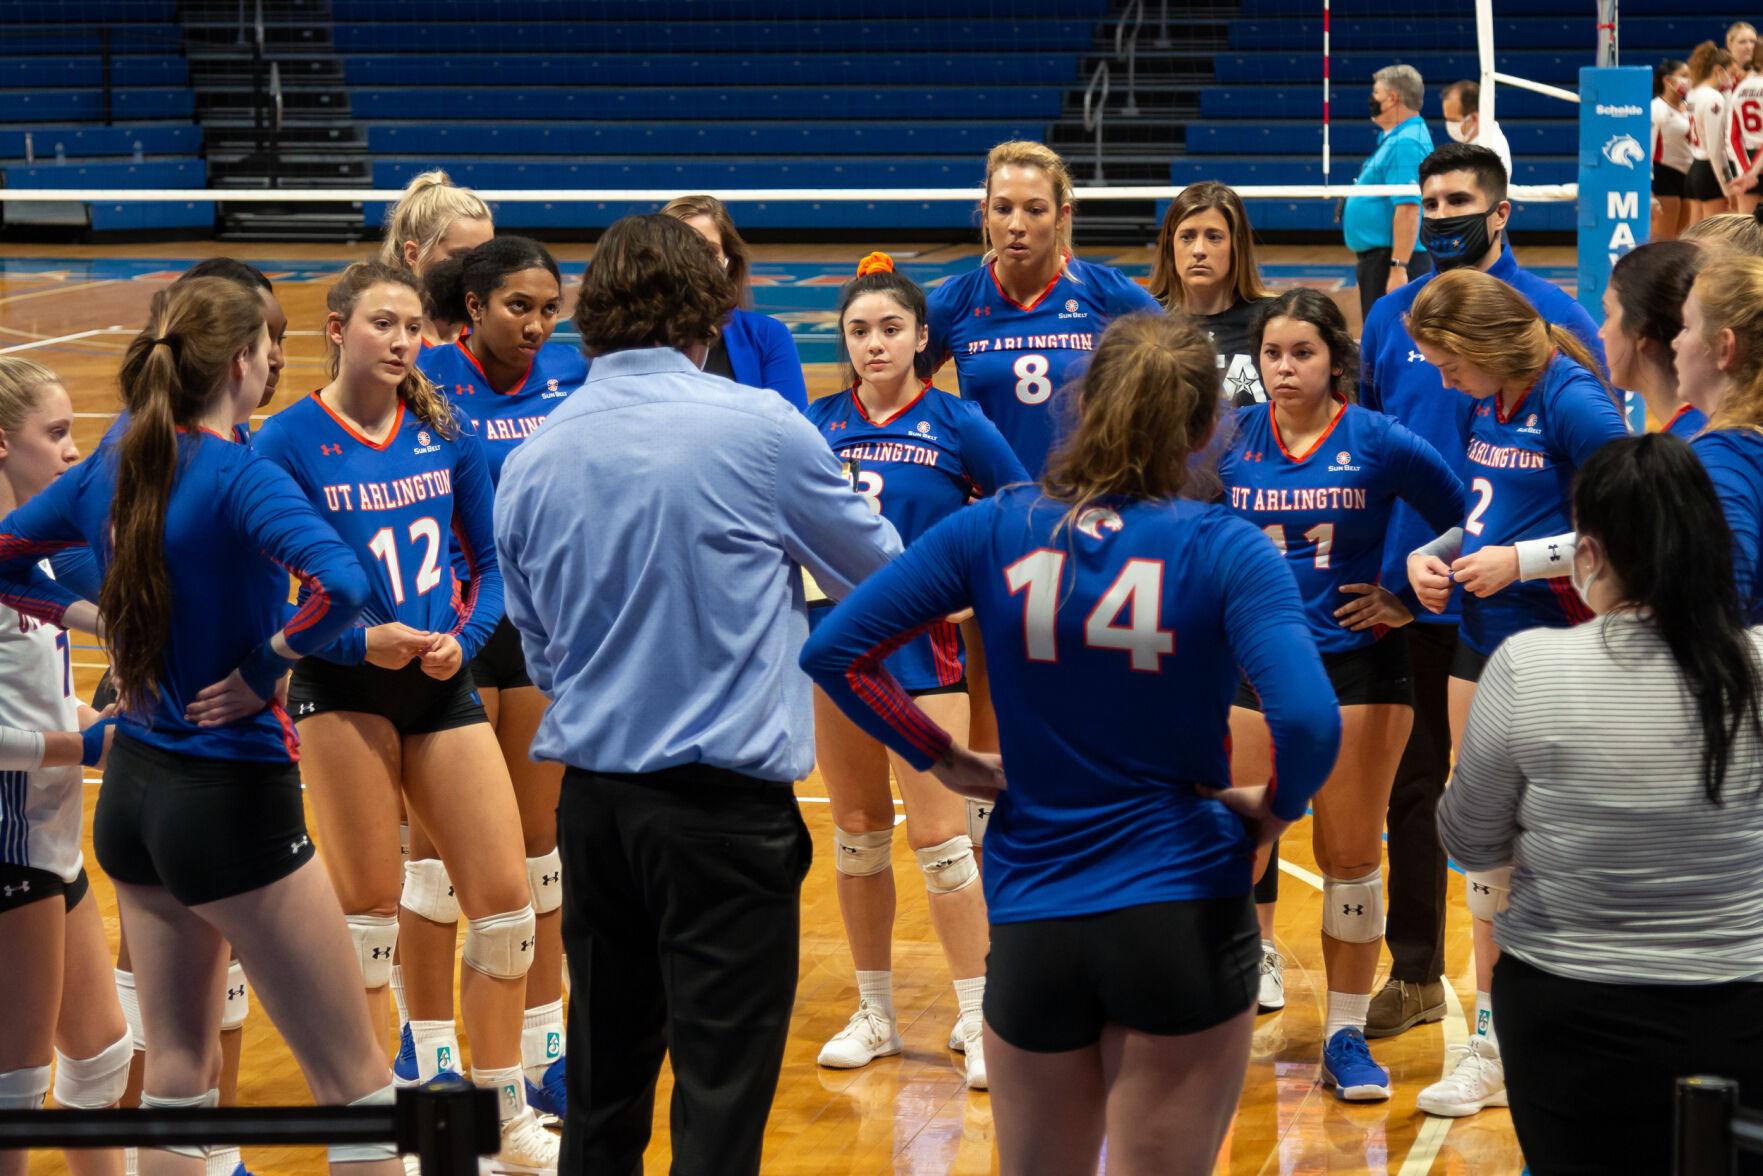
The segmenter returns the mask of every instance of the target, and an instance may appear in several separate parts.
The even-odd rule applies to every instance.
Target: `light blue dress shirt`
[[[700,371],[677,350],[645,347],[595,357],[587,381],[505,460],[494,513],[509,616],[519,630],[530,676],[552,702],[532,744],[532,757],[597,772],[644,773],[697,763],[783,783],[806,777],[814,762],[810,681],[796,664],[808,630],[799,564],[835,599],[900,552],[899,535],[851,489],[819,431],[785,401]]]

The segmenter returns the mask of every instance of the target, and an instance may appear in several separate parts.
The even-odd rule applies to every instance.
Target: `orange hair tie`
[[[884,252],[877,251],[869,254],[858,263],[856,276],[860,278],[876,272],[894,272],[894,262],[890,255]]]

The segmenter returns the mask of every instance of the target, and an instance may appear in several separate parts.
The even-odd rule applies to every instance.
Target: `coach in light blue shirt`
[[[1362,322],[1373,304],[1391,287],[1403,285],[1427,270],[1427,255],[1418,242],[1419,202],[1419,196],[1348,196],[1342,215],[1345,244],[1355,255]],[[1370,118],[1380,129],[1374,153],[1364,161],[1355,183],[1366,185],[1417,184],[1419,164],[1433,148],[1431,137],[1420,111],[1425,92],[1421,75],[1410,65],[1396,64],[1375,72],[1370,101]]]
[[[670,216],[625,217],[602,237],[583,284],[574,319],[594,360],[588,381],[506,460],[497,496],[496,529],[510,616],[520,633],[531,679],[552,702],[532,745],[533,757],[566,764],[557,821],[564,897],[563,934],[573,980],[567,1055],[568,1099],[561,1173],[641,1171],[663,1049],[672,1053],[676,1172],[757,1173],[764,1129],[781,1064],[797,976],[800,886],[812,849],[790,785],[813,767],[811,686],[796,664],[808,627],[799,565],[835,598],[900,552],[899,536],[854,493],[820,434],[787,402],[699,370],[711,339],[737,294],[700,235]]]

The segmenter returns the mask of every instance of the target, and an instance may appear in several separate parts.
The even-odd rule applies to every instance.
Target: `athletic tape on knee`
[[[388,985],[398,936],[397,917],[366,914],[350,914],[345,919],[360,962],[364,985],[369,991]]]
[[[223,1031],[240,1029],[247,1018],[249,1010],[249,986],[241,963],[234,959],[229,965],[222,1014],[221,1027]]]
[[[333,1164],[362,1162],[374,1162],[394,1159],[397,1155],[395,1143],[333,1145],[327,1149],[328,1160]],[[346,1105],[353,1106],[376,1106],[393,1105],[395,1101],[395,1087],[390,1084]]]
[[[537,857],[527,857],[527,867],[533,907],[536,914],[547,914],[560,909],[563,899],[561,881],[561,861],[559,852],[554,848],[550,853]]]
[[[1494,870],[1466,872],[1467,904],[1471,914],[1478,919],[1491,920],[1499,913],[1507,909],[1512,868],[1506,867]]]
[[[1359,943],[1375,942],[1382,935],[1384,927],[1384,904],[1381,869],[1375,869],[1361,877],[1350,879],[1341,879],[1325,876],[1323,891],[1324,904],[1323,929],[1326,934],[1340,942]]]
[[[37,1110],[41,1108],[51,1083],[51,1068],[47,1065],[4,1072],[0,1072],[0,1110]]]
[[[499,979],[515,979],[524,976],[531,966],[536,927],[536,918],[532,907],[528,905],[518,910],[468,921],[463,950],[463,961],[476,971]]]
[[[184,1109],[198,1107],[219,1107],[219,1089],[213,1089],[201,1095],[184,1098],[166,1097],[143,1093],[141,1097],[141,1107],[151,1109]],[[195,1146],[176,1145],[158,1147],[154,1149],[188,1157],[205,1160],[212,1149],[211,1145]]]
[[[122,1097],[128,1084],[129,1070],[134,1051],[132,1038],[126,1031],[123,1036],[92,1057],[80,1059],[70,1058],[57,1049],[54,1085],[54,1100],[59,1107],[71,1109],[102,1109],[112,1106]]]
[[[145,1047],[144,1032],[135,985],[135,978],[132,970],[114,969],[117,994],[124,1018],[131,1034],[132,1046],[135,1051],[143,1051]]]
[[[968,834],[974,847],[983,847],[985,833],[996,803],[979,801],[968,798],[965,799],[968,821]]]
[[[447,869],[438,858],[408,860],[404,867],[404,883],[399,905],[420,917],[439,924],[455,925],[462,915]]]
[[[979,872],[973,852],[973,843],[968,835],[960,834],[938,845],[915,851],[915,856],[926,881],[927,890],[932,894],[951,894],[966,888],[979,879]]]
[[[854,877],[872,876],[888,870],[891,864],[891,847],[894,831],[893,826],[878,831],[863,833],[851,833],[835,825],[835,868],[837,872]]]

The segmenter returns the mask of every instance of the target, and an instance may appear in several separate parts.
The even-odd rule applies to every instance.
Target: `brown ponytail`
[[[423,292],[411,272],[378,261],[369,260],[352,263],[326,293],[326,308],[347,324],[362,295],[374,286],[385,284],[407,287],[422,298]],[[435,429],[443,438],[452,439],[458,435],[458,425],[449,402],[434,384],[411,362],[397,389],[398,397],[412,413]],[[328,371],[333,380],[339,375],[341,364],[341,351],[327,335]]]
[[[139,712],[156,700],[163,653],[170,638],[172,591],[164,556],[166,514],[177,467],[177,429],[190,426],[209,408],[236,354],[253,346],[265,323],[261,299],[241,297],[236,283],[223,278],[198,278],[161,290],[151,301],[147,328],[128,345],[119,375],[122,400],[132,419],[118,446],[116,489],[111,509],[113,554],[99,594],[113,676],[123,708]]]

